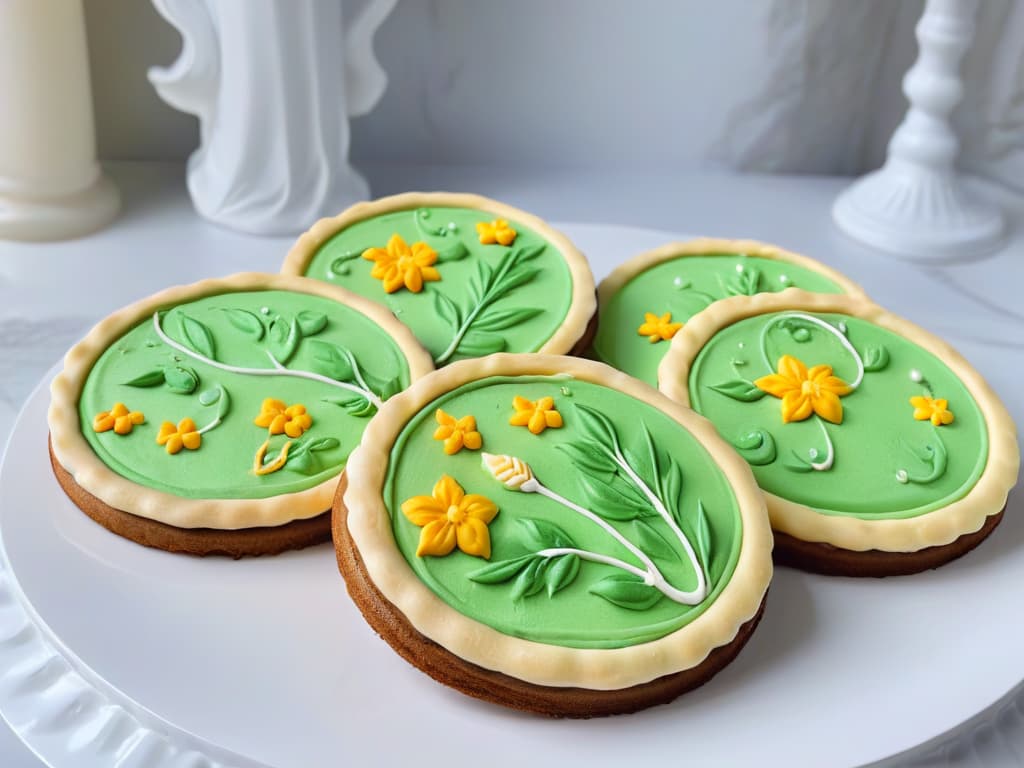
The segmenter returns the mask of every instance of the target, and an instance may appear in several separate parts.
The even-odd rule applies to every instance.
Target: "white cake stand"
[[[1024,497],[1017,489],[997,534],[968,556],[932,573],[886,580],[828,578],[779,569],[770,592],[764,620],[739,658],[706,686],[666,705],[631,716],[584,721],[547,721],[479,703],[438,685],[400,659],[369,629],[348,598],[328,545],[272,558],[236,561],[182,557],[139,547],[98,527],[65,498],[48,467],[45,414],[49,396],[44,383],[25,404],[0,471],[0,713],[24,741],[52,768],[267,766],[297,768],[376,764],[469,766],[578,765],[661,765],[855,766],[889,758],[949,732],[1004,698],[1024,677],[1018,585],[1024,581]],[[601,265],[672,238],[666,233],[607,226],[565,225],[564,230]],[[1024,350],[981,344],[960,344],[1024,424],[1024,397],[1014,381],[1024,367]]]

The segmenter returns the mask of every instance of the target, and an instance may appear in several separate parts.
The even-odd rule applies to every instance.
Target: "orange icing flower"
[[[274,435],[284,433],[293,438],[297,438],[312,426],[312,419],[302,404],[287,406],[282,400],[267,398],[262,403],[260,413],[254,421],[255,425],[269,428],[269,434]]]
[[[562,415],[555,409],[554,400],[550,396],[541,398],[535,403],[519,396],[515,396],[513,402],[516,413],[510,418],[509,423],[514,426],[527,426],[530,432],[534,434],[541,434],[545,428],[560,428],[563,424]]]
[[[499,244],[504,246],[508,246],[512,244],[517,236],[517,232],[510,226],[508,221],[503,219],[497,219],[491,222],[483,222],[477,223],[476,228],[479,235],[479,242],[482,244]]]
[[[157,444],[166,446],[167,454],[177,454],[183,447],[193,451],[200,447],[202,436],[197,430],[195,423],[191,418],[184,418],[178,423],[177,427],[171,422],[166,421],[162,423],[159,433],[156,439]]]
[[[420,557],[427,555],[446,556],[456,547],[467,554],[489,559],[491,552],[489,532],[487,526],[498,512],[497,506],[483,495],[465,493],[462,487],[450,476],[444,474],[433,488],[432,496],[415,496],[404,502],[401,508],[407,518],[422,529],[416,555]]]
[[[444,450],[447,455],[453,455],[457,453],[464,447],[471,450],[478,450],[482,444],[482,438],[477,429],[475,417],[468,415],[458,419],[448,414],[439,408],[435,414],[435,419],[439,425],[433,434],[434,440],[444,440]]]
[[[817,365],[808,370],[804,363],[789,355],[783,355],[779,360],[777,373],[762,377],[754,381],[755,386],[771,395],[782,399],[782,418],[784,423],[805,420],[814,413],[832,423],[841,424],[843,417],[842,407],[839,397],[850,393],[854,390],[841,379],[833,375],[833,367],[826,365]]]
[[[645,322],[637,329],[637,333],[642,336],[647,336],[650,342],[654,343],[671,340],[678,331],[683,326],[683,322],[671,323],[671,313],[667,312],[660,316],[660,317],[652,313],[645,313]]]
[[[915,408],[913,415],[916,420],[930,420],[934,426],[948,425],[954,421],[954,414],[948,410],[948,401],[944,399],[925,396],[914,396],[909,401]]]
[[[130,411],[123,403],[118,402],[108,411],[101,412],[94,417],[93,427],[95,432],[104,432],[113,429],[116,434],[123,435],[130,434],[134,426],[144,423],[144,414],[137,411]]]
[[[403,287],[414,293],[418,293],[422,290],[424,282],[439,281],[441,277],[437,269],[433,266],[437,260],[437,253],[424,242],[413,243],[411,247],[396,232],[388,242],[386,248],[369,248],[362,253],[362,258],[375,262],[370,276],[382,280],[386,293],[392,293]]]

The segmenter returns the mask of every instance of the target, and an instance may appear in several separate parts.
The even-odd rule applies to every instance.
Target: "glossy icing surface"
[[[114,472],[143,486],[187,498],[259,499],[309,489],[339,474],[378,401],[409,385],[409,363],[390,335],[362,313],[328,298],[279,290],[264,290],[218,294],[179,304],[153,318],[142,321],[111,344],[90,369],[78,403],[83,435],[96,455]],[[116,402],[145,417],[126,434],[93,428],[99,415],[111,412]]]
[[[501,351],[534,352],[553,336],[567,316],[572,298],[572,276],[560,251],[534,231],[515,221],[496,220],[493,214],[468,208],[434,206],[386,213],[359,221],[338,232],[319,249],[304,271],[307,276],[339,285],[387,306],[403,322],[411,328],[439,366],[456,360]],[[369,249],[385,250],[396,233],[413,251],[422,242],[437,255],[435,261],[421,248],[422,287],[414,275],[411,290],[405,283],[398,289],[383,276],[385,254],[374,250],[375,263],[362,256]]]
[[[573,648],[621,648],[654,640],[681,628],[705,611],[731,579],[740,549],[742,530],[735,494],[705,448],[677,422],[658,409],[608,387],[563,376],[494,376],[465,384],[435,399],[406,423],[393,447],[383,493],[398,548],[419,579],[438,597],[460,613],[510,636]],[[458,419],[473,416],[482,441],[481,449],[446,453],[438,432],[437,409]],[[619,446],[624,466],[617,467],[601,446]],[[489,559],[479,556],[481,535],[488,536]],[[469,538],[470,517],[478,518],[473,539]],[[663,517],[643,487],[662,503]],[[444,510],[453,530],[445,530]]]
[[[688,386],[692,408],[711,419],[721,433],[748,460],[763,490],[825,513],[873,520],[909,518],[941,508],[969,493],[983,471],[988,457],[988,431],[978,405],[959,377],[934,355],[903,336],[862,319],[844,314],[785,311],[747,317],[720,330],[702,347],[690,370]]]
[[[797,264],[775,259],[737,254],[709,254],[693,256],[683,256],[661,262],[637,274],[622,286],[601,309],[600,323],[593,347],[596,358],[653,385],[657,385],[657,368],[668,349],[668,339],[651,342],[646,333],[639,332],[648,312],[660,317],[670,312],[672,323],[683,323],[714,301],[731,296],[780,291],[792,287],[823,293],[841,293],[841,287],[824,275]]]

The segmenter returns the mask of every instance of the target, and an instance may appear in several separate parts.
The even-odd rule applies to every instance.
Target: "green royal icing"
[[[666,341],[654,343],[637,333],[646,313],[662,314],[672,312],[671,322],[684,322],[714,301],[736,295],[750,295],[760,292],[776,292],[792,287],[819,293],[842,293],[842,289],[830,279],[815,271],[790,263],[772,259],[734,254],[686,256],[664,261],[634,276],[601,309],[601,319],[593,347],[596,358],[653,385],[657,385],[657,369],[670,344]]]
[[[115,472],[144,486],[188,498],[262,498],[305,490],[338,475],[374,409],[365,397],[327,383],[280,375],[260,376],[224,371],[177,351],[160,340],[149,317],[116,341],[100,356],[87,377],[78,405],[84,436],[100,459]],[[202,298],[173,308],[162,316],[161,327],[171,339],[221,363],[237,367],[271,369],[268,350],[293,370],[310,371],[349,382],[356,378],[344,350],[349,350],[372,393],[385,396],[409,386],[408,364],[398,345],[382,328],[358,311],[322,297],[275,290],[224,294]],[[306,406],[313,426],[293,443],[284,469],[259,477],[251,471],[255,453],[269,432],[253,423],[266,397]],[[162,422],[191,418],[200,429],[220,416],[222,423],[202,435],[201,448],[170,455],[155,441]],[[109,410],[116,401],[144,414],[146,421],[127,435],[92,431],[95,414]],[[272,437],[266,461],[270,461],[289,438],[284,434]]]
[[[689,387],[692,408],[712,420],[719,432],[749,461],[761,489],[828,514],[874,519],[914,517],[942,507],[964,496],[975,484],[987,462],[988,436],[982,413],[959,377],[934,355],[901,336],[862,319],[845,315],[783,312],[746,318],[719,331],[701,350],[691,368]],[[758,389],[752,382],[777,371],[779,357],[788,353],[809,367],[829,364],[844,382],[853,383],[858,375],[855,358],[839,339],[840,335],[853,346],[867,368],[858,389],[840,398],[843,422],[834,425],[814,415],[804,421],[782,422],[781,400]],[[915,420],[911,396],[931,396],[946,399],[955,421],[937,428],[928,420]],[[807,314],[831,325],[836,333],[800,318]],[[829,469],[815,470],[810,463],[825,464],[830,454],[834,461]]]
[[[580,648],[617,648],[651,641],[687,625],[711,605],[729,581],[739,556],[742,523],[733,491],[704,446],[666,414],[627,395],[602,386],[565,377],[493,377],[463,385],[426,406],[403,428],[392,451],[383,496],[391,515],[396,543],[416,574],[439,597],[459,612],[506,634],[544,643]],[[593,453],[595,418],[587,418],[586,408],[603,415],[616,433],[626,456],[642,478],[662,491],[708,575],[709,595],[696,605],[683,605],[612,566],[563,556],[542,572],[529,562],[540,547],[566,545],[640,564],[626,548],[593,522],[540,494],[507,489],[482,466],[481,453],[508,454],[527,462],[544,487],[606,518],[622,535],[648,553],[669,583],[682,591],[695,589],[697,573],[670,529],[621,477],[609,486],[594,479],[606,477]],[[483,494],[501,510],[489,525],[492,553],[489,561],[457,550],[444,557],[415,555],[421,532],[401,511],[402,503],[415,496],[428,495],[444,473],[454,478],[467,493]],[[433,439],[437,407],[456,418],[473,414],[483,439],[482,450],[445,455],[441,441]],[[509,425],[516,395],[535,401],[552,396],[565,424],[534,436],[527,428]],[[653,478],[643,427],[648,430],[659,461],[659,481]],[[598,467],[583,471],[580,460]],[[615,503],[600,501],[624,493]]]
[[[306,269],[305,275],[341,286],[385,305],[410,328],[439,365],[495,352],[533,352],[539,350],[559,329],[568,312],[572,296],[572,276],[560,251],[532,230],[514,221],[509,222],[518,235],[510,246],[480,244],[475,224],[494,220],[494,214],[466,208],[434,207],[393,212],[357,222],[332,237],[315,255]],[[368,247],[384,248],[396,232],[410,245],[423,241],[437,252],[440,281],[425,283],[422,291],[414,294],[404,287],[388,295],[381,280],[371,277],[374,263],[360,257]]]

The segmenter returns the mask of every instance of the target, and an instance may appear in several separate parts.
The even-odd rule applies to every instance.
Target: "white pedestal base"
[[[107,225],[116,215],[120,207],[120,198],[116,186],[101,174],[92,186],[78,193],[64,197],[49,199],[29,200],[0,196],[0,240],[45,241],[71,239],[89,234]]]
[[[947,173],[932,172],[916,167],[905,172],[891,164],[858,180],[835,200],[832,213],[837,227],[853,238],[906,259],[929,262],[953,262],[982,257],[996,249],[1003,242],[1004,222],[999,210],[977,200]]]

